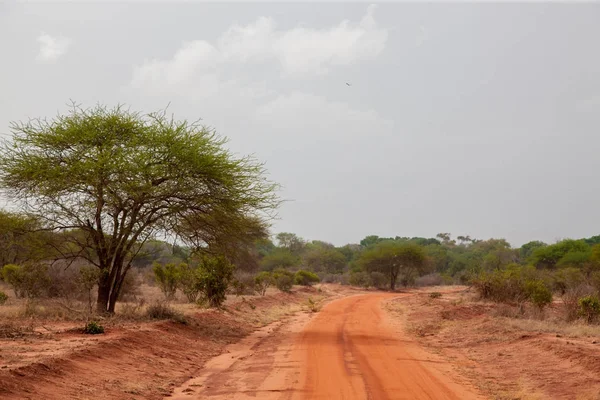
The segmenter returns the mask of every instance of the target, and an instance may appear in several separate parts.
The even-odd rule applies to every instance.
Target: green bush
[[[196,303],[203,289],[203,275],[202,271],[198,268],[194,268],[187,264],[180,264],[181,272],[179,283],[179,287],[182,291],[190,303]]]
[[[540,278],[540,273],[532,267],[525,267],[514,264],[510,264],[506,268],[478,274],[471,282],[479,294],[481,298],[503,303],[531,301],[535,305],[541,309],[552,302],[552,293],[550,289]]]
[[[92,322],[87,323],[84,329],[84,333],[87,334],[93,334],[91,335],[99,334],[103,334],[105,331],[103,326],[94,321],[90,321]]]
[[[355,286],[366,288],[370,287],[372,284],[370,275],[366,272],[364,271],[354,271],[350,273],[349,281],[350,285]]]
[[[315,273],[308,271],[302,270],[300,270],[295,273],[294,280],[295,284],[305,286],[310,286],[314,283],[318,283],[320,281],[319,277]]]
[[[176,293],[177,288],[181,280],[182,270],[183,266],[173,263],[161,264],[156,262],[153,266],[153,271],[155,276],[156,282],[167,300],[173,299]]]
[[[596,321],[600,315],[600,301],[598,296],[594,296],[590,295],[579,299],[579,314],[584,317],[585,317],[587,322],[590,323]]]
[[[255,279],[255,287],[258,292],[263,296],[266,294],[266,289],[273,284],[273,277],[271,273],[266,271],[264,271],[257,274],[254,279]]]
[[[529,300],[536,306],[541,310],[546,306],[552,303],[552,293],[550,289],[541,281],[537,280],[533,281],[529,281],[525,282],[524,290],[527,295]]]
[[[43,264],[31,263],[33,264],[26,264],[22,266],[10,264],[6,265],[2,268],[2,275],[5,281],[12,287],[16,297],[21,298],[26,297],[31,299],[41,297],[47,295],[51,282],[48,272],[48,267]]]
[[[3,305],[7,301],[9,297],[2,291],[0,291],[0,305]]]
[[[288,293],[290,292],[293,286],[294,280],[294,275],[292,272],[282,269],[278,269],[273,272],[273,278],[275,285],[280,291]]]
[[[204,257],[201,262],[199,269],[201,291],[207,301],[211,307],[220,307],[225,300],[227,289],[233,277],[233,265],[223,257]]]

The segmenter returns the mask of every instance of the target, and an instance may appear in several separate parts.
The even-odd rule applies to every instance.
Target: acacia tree
[[[402,242],[389,240],[381,242],[361,254],[359,261],[359,265],[368,272],[380,272],[389,276],[390,286],[391,291],[395,289],[396,282],[400,273],[407,275],[414,274],[422,271],[425,265],[426,258],[424,250],[421,246],[410,242]]]
[[[264,223],[278,204],[274,184],[265,179],[263,165],[248,157],[236,158],[223,147],[227,140],[198,124],[168,118],[164,112],[147,114],[132,112],[120,106],[111,109],[101,106],[86,110],[74,105],[70,112],[50,120],[42,119],[11,123],[12,141],[6,142],[0,152],[0,184],[8,196],[30,213],[40,218],[46,229],[64,232],[65,241],[59,250],[62,257],[72,259],[83,258],[100,269],[97,304],[98,312],[113,312],[125,277],[143,243],[150,238],[175,236],[196,245],[198,249],[218,247],[216,242],[224,237],[219,233],[236,231],[243,236],[250,220]]]

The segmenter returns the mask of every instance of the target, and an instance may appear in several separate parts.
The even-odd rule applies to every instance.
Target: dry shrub
[[[236,296],[245,295],[254,295],[256,291],[256,285],[255,278],[254,274],[238,270],[234,273],[233,278],[231,285],[231,290]]]
[[[28,325],[26,326],[20,325],[12,321],[6,321],[0,323],[0,338],[9,338],[9,339],[22,337],[27,335],[33,333],[33,325]]]
[[[149,306],[146,312],[146,316],[151,319],[160,320],[170,319],[185,324],[186,320],[183,314],[169,306],[167,303],[162,302],[158,302]]]
[[[579,300],[580,298],[594,294],[594,288],[586,284],[582,284],[568,289],[567,288],[562,297],[563,306],[564,312],[564,316],[566,321],[572,321],[576,320],[579,316]]]
[[[415,284],[417,287],[430,286],[439,286],[444,284],[445,283],[443,277],[438,273],[434,273],[430,274],[419,277],[415,280]]]

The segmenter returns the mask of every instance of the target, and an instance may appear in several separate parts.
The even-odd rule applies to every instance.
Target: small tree
[[[255,283],[257,291],[263,296],[265,295],[268,288],[268,287],[272,285],[273,281],[273,277],[271,273],[266,271],[265,271],[258,273],[255,278]]]
[[[394,291],[400,273],[406,277],[414,276],[422,271],[426,264],[426,258],[425,253],[422,247],[411,242],[393,241],[389,240],[381,242],[366,250],[360,257],[359,262],[363,269],[368,272],[377,271],[385,274],[389,277],[390,289]]]
[[[182,266],[171,263],[163,265],[156,262],[153,267],[153,271],[155,276],[156,282],[163,293],[166,300],[170,300],[174,298],[177,288],[180,283],[182,274]]]
[[[144,242],[158,236],[176,235],[188,244],[216,245],[233,232],[236,240],[246,235],[249,219],[263,221],[279,204],[274,185],[265,179],[263,166],[249,157],[238,158],[225,148],[226,140],[199,124],[174,120],[162,112],[145,115],[132,112],[121,106],[111,109],[100,106],[90,109],[83,109],[74,105],[70,112],[50,120],[41,119],[10,125],[14,137],[0,148],[0,186],[11,201],[21,206],[28,214],[38,218],[45,229],[62,232],[64,239],[56,249],[58,257],[71,260],[79,258],[86,260],[100,270],[97,301],[97,311],[113,313],[125,278]]]
[[[318,276],[314,273],[308,271],[302,270],[300,270],[296,272],[294,279],[295,284],[305,286],[310,286],[315,283],[318,283],[320,280]]]
[[[287,293],[291,292],[293,286],[294,280],[294,274],[291,272],[283,269],[279,269],[273,272],[273,279],[277,288],[281,291]]]
[[[86,294],[88,299],[88,303],[89,311],[92,312],[93,310],[92,292],[98,282],[100,275],[100,271],[96,268],[87,266],[83,267],[79,270],[79,285]]]

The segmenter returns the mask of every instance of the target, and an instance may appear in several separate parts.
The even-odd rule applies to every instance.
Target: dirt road
[[[203,375],[192,379],[175,391],[174,399],[265,399],[269,400],[336,399],[441,399],[481,399],[466,382],[460,380],[445,361],[423,350],[402,331],[402,326],[390,319],[383,309],[385,300],[404,295],[374,293],[348,297],[333,301],[315,315],[304,314],[285,324],[268,327],[209,363]]]

